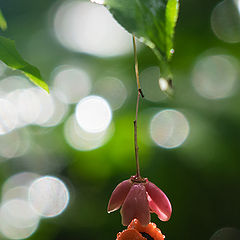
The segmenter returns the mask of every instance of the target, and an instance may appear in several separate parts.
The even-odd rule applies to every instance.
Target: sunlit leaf
[[[166,28],[165,26],[166,32],[166,50],[167,58],[170,59],[172,55],[173,51],[173,42],[174,30],[176,25],[177,17],[178,19],[179,4],[178,0],[168,0],[168,2],[166,8]]]
[[[178,0],[110,0],[105,0],[104,4],[109,10],[113,15],[116,20],[128,31],[137,37],[154,51],[158,58],[160,63],[161,72],[166,78],[169,73],[167,61],[169,60],[172,54],[173,50],[173,40],[174,30],[176,22],[178,15],[178,11],[179,5]]]
[[[39,70],[35,67],[27,63],[19,54],[16,49],[15,42],[12,40],[0,36],[0,60],[6,64],[6,65],[15,70],[19,70],[25,75],[35,84],[40,87],[49,92],[48,86],[42,79]]]
[[[0,8],[0,29],[4,31],[7,29],[7,23],[2,13],[2,12]]]

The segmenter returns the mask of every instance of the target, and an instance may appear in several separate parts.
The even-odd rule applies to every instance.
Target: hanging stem
[[[139,156],[138,151],[139,149],[137,141],[137,127],[138,115],[139,103],[140,95],[141,95],[143,99],[144,96],[141,89],[139,78],[138,63],[137,55],[136,44],[135,37],[133,34],[133,43],[134,53],[135,65],[135,69],[137,84],[138,93],[137,97],[136,110],[136,117],[134,121],[134,140],[135,150],[136,168],[136,178],[142,179],[141,178],[140,171],[139,160]]]

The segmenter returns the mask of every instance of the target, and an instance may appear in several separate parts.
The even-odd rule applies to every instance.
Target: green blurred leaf
[[[4,31],[7,29],[7,23],[2,13],[2,12],[0,8],[0,29]]]
[[[109,10],[117,21],[129,32],[136,36],[139,40],[143,42],[152,49],[159,59],[162,76],[166,78],[170,74],[167,63],[170,58],[172,54],[173,40],[174,30],[176,23],[178,15],[179,4],[178,0],[109,0],[105,0],[104,4]]]
[[[0,60],[3,62],[11,68],[15,70],[19,70],[24,74],[35,84],[48,92],[49,92],[48,86],[42,79],[39,70],[35,67],[27,63],[19,54],[16,49],[15,43],[14,41],[0,36]]]

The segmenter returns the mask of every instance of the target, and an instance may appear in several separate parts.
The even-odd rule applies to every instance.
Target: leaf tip
[[[7,23],[5,19],[1,10],[0,8],[0,28],[3,32],[4,31],[7,29]]]
[[[41,84],[37,84],[35,83],[37,86],[41,88],[49,94],[50,94],[50,91],[48,86],[46,82],[42,81],[41,80]]]
[[[43,88],[49,95],[50,93],[50,92],[49,88],[47,84],[44,85],[47,85]]]

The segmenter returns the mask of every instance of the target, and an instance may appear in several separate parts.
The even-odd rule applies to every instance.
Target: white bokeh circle
[[[168,109],[158,112],[152,119],[150,125],[150,132],[152,140],[160,147],[169,149],[178,147],[182,145],[186,139],[189,133],[189,129],[190,129],[188,121],[184,115],[180,112],[172,109]]]
[[[60,214],[64,211],[68,204],[69,200],[69,192],[65,184],[59,179],[55,177],[48,176],[44,176],[39,178],[32,183],[29,189],[29,201],[34,210],[41,216],[46,217],[54,217]]]
[[[97,96],[92,95],[82,99],[77,105],[76,107],[75,114],[77,121],[77,122],[82,129],[87,132],[96,133],[106,130],[111,122],[112,116],[112,112],[110,107],[108,103],[104,98]]]

